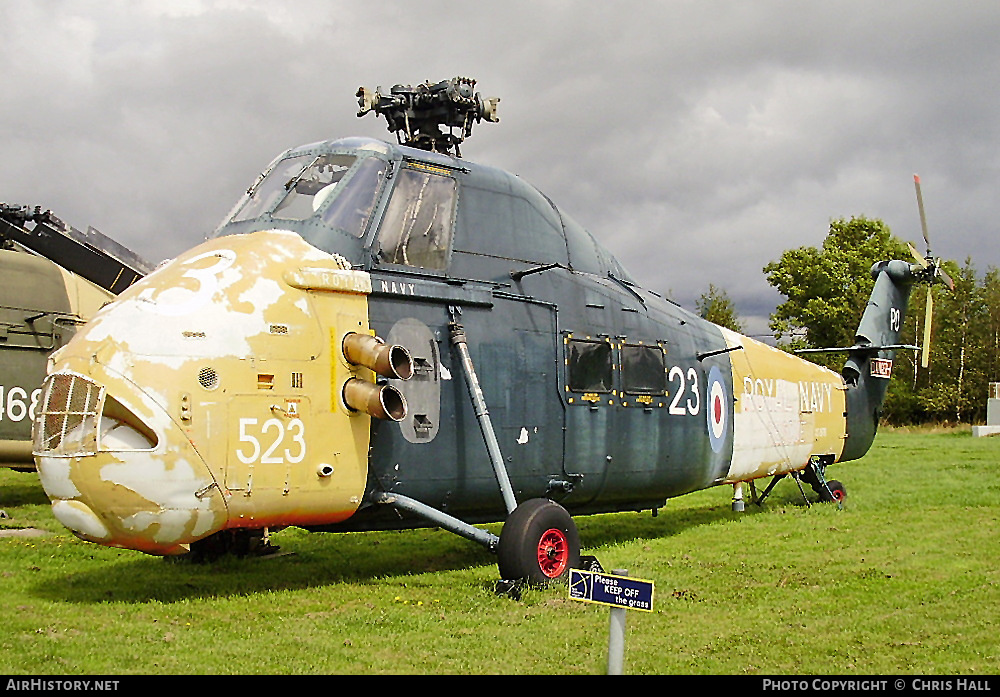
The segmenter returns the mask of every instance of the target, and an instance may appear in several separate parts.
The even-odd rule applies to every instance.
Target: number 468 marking
[[[294,464],[302,461],[306,455],[306,442],[304,436],[305,427],[301,419],[295,418],[287,422],[274,418],[269,418],[258,426],[258,418],[239,418],[239,438],[240,446],[234,453],[243,464],[281,464],[286,462]]]

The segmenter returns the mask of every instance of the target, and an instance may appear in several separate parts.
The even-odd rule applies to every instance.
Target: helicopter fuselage
[[[358,138],[302,146],[277,157],[211,238],[136,283],[102,311],[53,357],[35,430],[35,461],[57,518],[83,539],[160,554],[184,554],[191,544],[224,530],[298,527],[336,532],[430,525],[429,520],[384,503],[401,496],[471,524],[502,520],[510,512],[497,476],[499,459],[517,501],[549,497],[573,514],[660,508],[670,497],[721,484],[734,484],[801,470],[812,460],[839,461],[845,453],[849,385],[843,376],[710,323],[638,284],[594,238],[537,190],[512,174],[439,154]],[[406,376],[379,375],[373,362],[356,359],[345,347],[359,335],[405,349],[412,362]],[[470,399],[470,378],[453,339],[459,326],[484,403]],[[487,407],[496,447],[491,451],[483,424]],[[862,455],[870,440],[854,445],[850,457]]]

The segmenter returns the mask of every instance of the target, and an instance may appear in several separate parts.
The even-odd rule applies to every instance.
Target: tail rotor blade
[[[911,254],[918,263],[925,269],[929,266],[929,262],[927,261],[925,257],[921,256],[914,246],[909,242],[907,242],[907,245]]]
[[[927,251],[926,256],[930,257],[931,253],[928,230],[925,213],[923,200],[922,196],[920,179],[918,174],[913,175],[916,193],[918,208],[922,231]]]
[[[954,290],[954,282],[952,278],[939,266],[938,266],[936,270],[937,275],[939,276],[950,290]]]
[[[925,370],[929,365],[929,357],[931,338],[933,307],[933,295],[931,286],[927,286],[927,297],[925,309],[925,322],[923,338],[923,345],[921,353],[921,365]]]

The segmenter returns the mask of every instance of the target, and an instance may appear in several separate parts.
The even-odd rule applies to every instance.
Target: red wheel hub
[[[541,572],[548,578],[553,579],[561,575],[566,569],[569,561],[570,553],[569,546],[566,534],[560,529],[553,528],[544,532],[540,537],[537,549],[537,558]]]

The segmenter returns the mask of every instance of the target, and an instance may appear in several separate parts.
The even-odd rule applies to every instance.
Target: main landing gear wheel
[[[822,464],[811,461],[809,466],[800,473],[801,480],[809,484],[818,495],[821,502],[833,502],[842,504],[847,495],[845,486],[838,480],[827,480],[821,476],[826,467]]]
[[[549,499],[531,499],[519,505],[510,515],[502,528],[497,551],[500,576],[505,580],[522,580],[534,585],[542,585],[566,576],[570,568],[579,567],[580,549],[579,535],[573,519],[563,507]]]
[[[827,485],[830,492],[820,491],[821,499],[826,502],[832,502],[841,503],[846,497],[846,489],[840,481],[836,480],[828,480]]]

